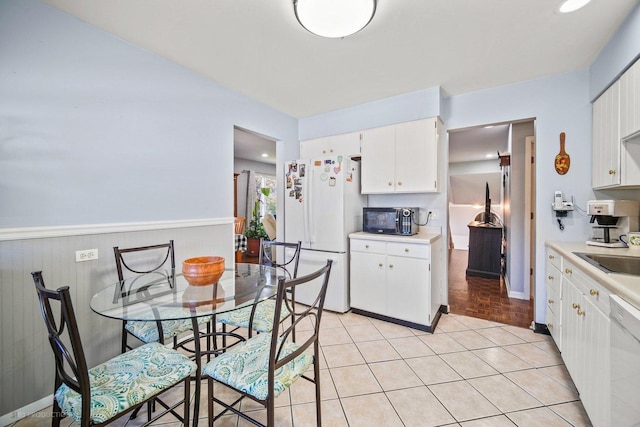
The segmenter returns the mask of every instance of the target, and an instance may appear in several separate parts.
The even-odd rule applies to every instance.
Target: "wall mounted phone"
[[[562,191],[554,191],[554,201],[552,204],[552,208],[555,213],[560,230],[564,230],[564,226],[561,219],[562,218],[567,216],[568,211],[572,211],[574,208],[572,202],[568,202],[563,200]]]

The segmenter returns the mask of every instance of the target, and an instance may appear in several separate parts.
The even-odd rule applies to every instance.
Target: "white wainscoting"
[[[54,362],[38,305],[31,272],[41,270],[47,287],[54,288],[66,285],[70,287],[88,363],[93,366],[118,354],[120,350],[120,322],[102,317],[92,312],[89,306],[90,298],[99,290],[117,281],[113,251],[113,246],[132,247],[163,243],[174,239],[176,262],[178,267],[185,258],[204,255],[221,255],[232,264],[234,259],[233,232],[233,218],[222,218],[186,221],[121,224],[104,224],[84,226],[6,229],[0,231],[0,365],[2,382],[0,386],[1,426],[11,423],[27,413],[40,409],[35,407],[54,391]],[[75,263],[75,250],[98,249],[99,259]]]

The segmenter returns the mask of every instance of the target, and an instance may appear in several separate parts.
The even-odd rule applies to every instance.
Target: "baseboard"
[[[511,290],[510,283],[509,279],[507,275],[504,275],[503,277],[507,291],[507,294],[509,298],[513,298],[517,299],[526,300],[528,299],[525,294],[524,292],[516,292]]]
[[[535,333],[539,333],[547,335],[551,335],[549,330],[548,328],[545,324],[539,323],[535,323],[534,326],[534,331]]]
[[[8,414],[4,415],[0,417],[0,427],[7,426],[13,424],[22,419],[27,417],[52,405],[53,401],[53,395],[49,395],[35,402],[33,402]],[[51,418],[51,414],[44,413],[43,417]]]

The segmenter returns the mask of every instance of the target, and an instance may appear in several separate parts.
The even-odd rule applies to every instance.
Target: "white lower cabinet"
[[[390,241],[372,240],[351,237],[350,254],[350,303],[353,310],[362,314],[377,315],[388,320],[426,330],[430,330],[441,302],[439,298],[439,280],[432,280],[432,263],[440,262],[441,243],[439,239],[429,244],[411,243],[402,243]]]
[[[547,317],[553,325],[549,329],[561,352],[563,360],[580,395],[581,400],[594,427],[608,426],[610,421],[610,339],[609,292],[566,257],[561,257],[552,250],[548,248],[547,271],[547,298],[554,303],[547,303]],[[561,287],[559,295],[554,295],[553,291],[559,271],[557,265],[561,268]],[[560,314],[553,311],[558,309],[555,304],[558,297],[561,301]],[[550,256],[555,256],[557,263],[552,262]]]
[[[547,255],[546,270],[547,274],[546,281],[547,305],[545,323],[559,350],[563,350],[561,330],[562,320],[562,305],[561,280],[562,276],[561,271],[561,256],[556,252],[551,249],[547,249]]]

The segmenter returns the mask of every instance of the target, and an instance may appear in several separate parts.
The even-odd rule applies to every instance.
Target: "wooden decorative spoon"
[[[560,136],[560,151],[555,157],[555,169],[558,174],[563,175],[567,173],[570,167],[570,156],[566,153],[565,148],[565,133],[561,131]]]

